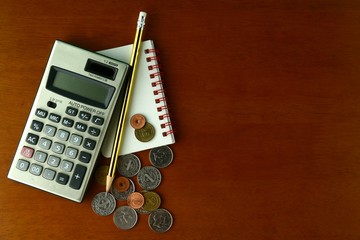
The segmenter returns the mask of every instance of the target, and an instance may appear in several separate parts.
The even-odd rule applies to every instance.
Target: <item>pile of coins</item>
[[[161,197],[154,190],[160,185],[162,178],[159,168],[164,168],[170,165],[173,160],[173,153],[170,147],[166,146],[151,149],[149,155],[150,162],[152,166],[145,166],[141,167],[141,160],[134,154],[130,154],[119,157],[117,168],[121,176],[115,179],[111,187],[111,193],[100,192],[92,199],[92,208],[95,213],[101,216],[108,216],[114,212],[113,217],[114,224],[120,229],[125,230],[133,228],[136,224],[138,220],[138,214],[148,214],[148,224],[150,228],[156,232],[165,232],[169,230],[173,223],[173,218],[170,212],[164,208],[160,208],[161,204]],[[95,174],[96,181],[102,185],[106,185],[106,179],[108,166],[100,166],[97,170]],[[131,177],[136,177],[138,185],[143,189],[141,191],[137,191],[134,183]],[[127,205],[116,208],[117,201],[126,201]]]
[[[135,130],[135,135],[138,140],[142,142],[147,142],[151,140],[155,135],[155,130],[154,126],[150,123],[146,121],[146,118],[141,114],[136,114],[132,116],[130,120],[130,124]]]

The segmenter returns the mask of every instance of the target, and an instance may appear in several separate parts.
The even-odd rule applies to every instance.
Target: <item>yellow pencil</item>
[[[127,84],[123,103],[120,116],[118,121],[114,143],[111,155],[111,160],[107,177],[106,182],[106,192],[109,192],[111,186],[114,179],[117,162],[118,156],[120,152],[121,145],[122,143],[126,117],[128,110],[129,105],[131,98],[132,90],[134,83],[135,76],[136,72],[138,55],[141,44],[142,34],[145,23],[145,19],[147,14],[144,12],[140,12],[139,17],[137,23],[137,28],[133,46],[132,48],[132,52],[129,64],[131,69],[131,77]]]

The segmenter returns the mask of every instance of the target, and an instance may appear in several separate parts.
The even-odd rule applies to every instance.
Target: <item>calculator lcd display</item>
[[[115,90],[114,87],[78,74],[53,66],[50,71],[49,78],[47,84],[47,88],[52,91],[75,100],[98,107],[106,109],[108,105]]]

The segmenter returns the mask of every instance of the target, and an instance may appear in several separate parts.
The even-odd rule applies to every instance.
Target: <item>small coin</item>
[[[160,171],[156,168],[152,166],[146,166],[141,169],[140,170],[137,176],[137,179],[139,184],[143,189],[148,190],[152,190],[156,188],[160,185],[162,177]]]
[[[130,193],[127,199],[127,204],[134,209],[138,209],[142,207],[144,203],[144,197],[141,193],[137,192]]]
[[[126,155],[120,156],[119,159],[117,166],[117,168],[119,172],[122,176],[128,177],[132,177],[136,175],[139,171],[141,167],[141,162],[139,158],[134,154],[128,154]]]
[[[159,208],[161,203],[161,199],[159,195],[155,192],[151,191],[147,191],[143,193],[144,199],[145,200],[143,205],[142,208],[145,211],[150,212],[154,211]]]
[[[170,147],[168,146],[163,146],[155,148],[154,148],[150,150],[149,156],[151,164],[156,167],[159,168],[164,168],[168,166],[172,163],[173,159],[173,153]]]
[[[113,183],[114,187],[120,192],[124,192],[128,190],[130,186],[130,183],[128,178],[124,177],[117,177]]]
[[[113,195],[116,198],[114,199],[121,200],[127,200],[128,195],[133,192],[135,191],[135,186],[134,182],[130,179],[128,179],[130,183],[130,186],[125,192],[121,192],[117,190],[114,186],[115,185],[112,185],[110,190]]]
[[[109,167],[110,166],[103,165],[99,167],[98,167],[95,173],[95,179],[98,184],[102,185],[106,185],[106,178],[108,173]]]
[[[140,114],[134,114],[130,119],[130,125],[135,129],[140,129],[144,127],[146,123],[146,120],[144,116]]]
[[[154,211],[149,215],[148,222],[149,226],[153,231],[161,233],[168,231],[171,227],[173,223],[173,218],[171,214],[168,210],[164,209],[158,209]]]
[[[138,218],[137,214],[135,210],[128,206],[122,206],[115,210],[113,217],[113,220],[116,226],[121,229],[126,230],[133,228],[137,222]]]
[[[116,206],[116,201],[113,195],[109,193],[104,192],[100,192],[93,198],[92,203],[92,208],[95,213],[101,216],[105,216],[109,215],[115,210]]]
[[[154,138],[155,134],[155,129],[153,125],[148,122],[146,122],[145,126],[143,128],[139,129],[135,129],[135,135],[138,140],[142,142],[147,142]]]

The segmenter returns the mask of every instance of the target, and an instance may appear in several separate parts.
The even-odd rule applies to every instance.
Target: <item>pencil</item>
[[[142,34],[145,23],[145,19],[147,14],[144,12],[140,12],[139,17],[137,23],[137,27],[134,42],[132,49],[131,57],[129,62],[130,68],[130,74],[131,76],[129,81],[127,81],[126,89],[123,103],[121,111],[118,122],[112,151],[111,155],[111,159],[108,174],[106,180],[106,192],[109,192],[111,186],[114,179],[117,162],[118,156],[120,152],[121,146],[123,140],[123,136],[126,116],[128,111],[129,104],[131,99],[132,89],[134,85],[134,81],[136,72],[138,55],[141,44]]]

